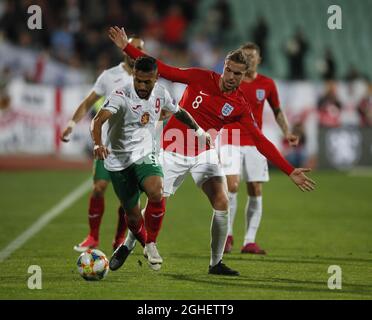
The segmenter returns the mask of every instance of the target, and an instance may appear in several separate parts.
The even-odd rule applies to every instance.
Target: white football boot
[[[149,265],[151,269],[156,271],[160,270],[163,260],[158,251],[155,243],[153,242],[146,244],[144,248],[144,256],[148,261]]]

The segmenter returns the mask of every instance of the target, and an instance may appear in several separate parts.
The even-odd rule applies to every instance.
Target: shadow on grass
[[[336,262],[346,264],[361,263],[365,263],[372,264],[372,259],[358,258],[353,257],[349,256],[345,257],[334,257],[312,256],[299,256],[295,260],[293,257],[272,255],[262,255],[240,254],[224,254],[224,261],[240,261],[261,262],[284,263],[314,264],[332,264]],[[205,255],[188,253],[172,253],[167,256],[171,258],[184,259],[197,259],[202,260],[209,259],[209,255]]]
[[[328,289],[325,282],[296,280],[292,279],[274,278],[254,279],[246,276],[234,277],[228,277],[209,275],[208,278],[199,276],[192,276],[190,275],[169,273],[167,274],[162,274],[163,277],[170,278],[173,280],[201,284],[205,284],[209,286],[213,286],[220,291],[221,287],[238,288],[243,289],[242,293],[248,289],[253,289],[277,291],[278,292],[283,291],[296,293],[297,292],[326,293],[332,294],[333,293],[341,295],[344,294],[359,295],[363,295],[367,297],[372,297],[372,291],[371,286],[365,285],[359,285],[343,283],[343,289],[339,291],[332,291]],[[319,286],[319,288],[309,287],[310,286]]]

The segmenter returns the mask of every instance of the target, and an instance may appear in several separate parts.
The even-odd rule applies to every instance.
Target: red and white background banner
[[[0,154],[5,155],[22,154],[47,155],[52,154],[67,155],[78,157],[84,154],[84,149],[90,141],[89,126],[90,119],[88,117],[79,123],[74,130],[74,134],[69,144],[62,143],[59,138],[64,126],[88,91],[90,87],[82,86],[62,89],[48,86],[27,84],[21,81],[14,81],[10,84],[8,89],[11,100],[10,107],[0,113]]]

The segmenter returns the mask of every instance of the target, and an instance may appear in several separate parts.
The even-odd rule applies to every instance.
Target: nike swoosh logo
[[[209,94],[204,93],[201,89],[200,94],[205,96],[209,96]]]
[[[121,79],[118,79],[113,82],[116,83],[117,83],[121,81]]]

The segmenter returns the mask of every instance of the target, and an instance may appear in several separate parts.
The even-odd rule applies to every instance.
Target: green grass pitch
[[[246,201],[244,185],[239,192],[239,205],[235,227],[235,245],[232,254],[225,255],[224,261],[228,265],[240,271],[241,276],[236,278],[222,277],[208,275],[211,209],[207,200],[189,178],[170,201],[161,234],[158,240],[158,248],[164,259],[163,268],[158,272],[151,271],[142,256],[139,245],[123,267],[115,272],[110,272],[104,280],[97,282],[86,282],[77,274],[76,261],[79,254],[72,250],[73,245],[82,240],[87,232],[87,214],[88,194],[81,198],[0,264],[0,299],[263,299],[372,299],[372,208],[371,177],[352,177],[346,174],[329,172],[316,172],[310,175],[317,181],[317,190],[312,193],[301,193],[282,173],[272,172],[271,181],[264,186],[264,210],[262,222],[257,241],[268,252],[267,256],[242,255],[239,251],[243,239],[244,227],[243,209]],[[0,173],[0,251],[26,229],[42,214],[51,208],[89,176],[89,172],[28,172]],[[117,202],[111,187],[107,192],[105,213],[101,230],[100,248],[109,258],[117,217],[116,212]],[[29,265],[39,265],[42,270],[42,290],[31,290],[27,288],[28,270]],[[327,281],[331,275],[327,273],[329,265],[339,265],[342,270],[342,290],[328,290]]]

